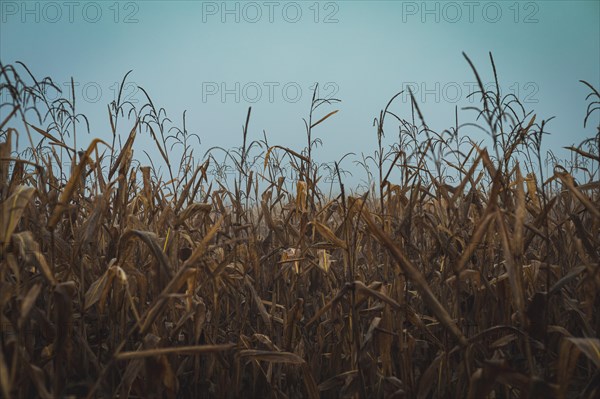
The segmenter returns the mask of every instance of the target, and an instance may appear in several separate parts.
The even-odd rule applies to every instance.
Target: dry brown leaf
[[[2,251],[4,251],[9,242],[14,231],[18,223],[21,218],[26,207],[29,203],[36,190],[34,188],[21,185],[19,185],[11,195],[6,200],[2,202],[0,209],[0,214],[2,215],[2,219],[0,223],[0,243]]]
[[[336,246],[343,249],[347,249],[346,242],[338,238],[333,231],[323,224],[317,221],[314,221],[309,223],[309,224],[314,226],[321,235],[331,243]]]
[[[429,308],[443,325],[448,329],[451,334],[457,338],[461,345],[467,345],[467,340],[458,328],[448,313],[435,296],[421,273],[412,265],[412,263],[393,242],[386,233],[381,230],[373,221],[368,211],[364,211],[362,215],[370,230],[380,242],[386,246],[392,255],[397,261],[410,280],[415,284]]]
[[[111,147],[102,140],[98,139],[93,139],[87,149],[83,154],[80,161],[75,167],[71,176],[60,196],[58,202],[49,218],[47,226],[50,231],[54,230],[63,212],[67,209],[67,205],[72,198],[75,191],[79,186],[82,181],[81,177],[85,170],[85,166],[89,163],[89,157],[100,142],[108,147]]]

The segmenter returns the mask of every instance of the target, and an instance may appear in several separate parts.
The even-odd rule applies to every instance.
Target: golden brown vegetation
[[[94,139],[87,149],[77,152],[77,127],[86,120],[75,112],[75,95],[49,103],[44,94],[52,81],[36,81],[24,65],[1,67],[1,89],[12,100],[3,106],[0,152],[0,302],[1,318],[0,383],[3,397],[270,397],[501,398],[598,397],[600,393],[600,284],[599,133],[572,151],[579,164],[569,170],[556,161],[550,176],[544,176],[540,148],[545,123],[524,111],[517,98],[483,90],[474,94],[482,99],[477,118],[493,140],[490,152],[458,133],[475,125],[457,126],[440,134],[429,130],[413,98],[411,106],[417,121],[408,122],[390,111],[391,100],[376,121],[378,152],[362,161],[371,179],[365,193],[346,192],[338,162],[329,167],[337,178],[338,196],[322,192],[324,167],[312,158],[313,130],[336,112],[321,111],[337,101],[313,98],[307,126],[307,147],[300,151],[269,145],[267,139],[248,143],[249,110],[241,148],[225,152],[235,172],[232,189],[218,175],[227,166],[217,161],[218,148],[208,151],[204,162],[196,163],[184,116],[183,129],[166,130],[164,112],[149,101],[141,110],[118,100],[109,106],[113,143]],[[152,136],[165,163],[168,179],[165,183],[155,165],[143,166],[132,158],[133,143],[139,133]],[[400,127],[397,142],[385,148],[384,120]],[[182,158],[173,167],[168,140],[181,146]],[[586,124],[600,100],[597,90],[592,89]],[[31,143],[25,152],[15,154],[15,139]],[[120,145],[119,134],[128,123],[129,136]],[[22,79],[17,70],[26,71],[31,84]]]

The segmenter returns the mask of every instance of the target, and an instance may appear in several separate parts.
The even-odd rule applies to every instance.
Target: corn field
[[[0,381],[2,397],[198,398],[600,398],[600,155],[599,91],[585,81],[590,96],[581,100],[590,139],[568,149],[573,161],[567,164],[542,152],[547,120],[527,111],[515,96],[502,96],[492,56],[489,64],[497,90],[484,90],[479,73],[467,55],[463,56],[480,84],[477,106],[463,111],[476,116],[476,122],[439,132],[431,130],[416,101],[398,107],[393,97],[378,115],[374,128],[377,151],[354,163],[368,175],[368,182],[359,189],[344,186],[343,159],[322,165],[313,156],[330,118],[336,118],[338,99],[312,98],[306,123],[306,147],[294,149],[250,137],[251,108],[247,114],[239,148],[227,149],[214,147],[199,155],[198,137],[187,130],[185,116],[181,127],[172,126],[164,111],[149,99],[140,108],[119,98],[108,106],[106,126],[112,135],[91,139],[88,148],[77,147],[88,120],[77,112],[74,91],[50,102],[44,93],[54,84],[50,78],[36,79],[24,64],[0,65],[0,93],[11,101],[1,104],[0,137],[0,314],[1,320]],[[155,144],[157,157],[133,157],[133,146],[140,137]],[[490,145],[482,146],[464,132],[486,131]],[[397,108],[410,110],[408,120],[396,112]]]

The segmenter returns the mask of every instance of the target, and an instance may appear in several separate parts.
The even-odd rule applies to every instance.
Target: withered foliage
[[[0,156],[0,385],[3,398],[32,397],[221,397],[542,398],[600,397],[600,228],[599,133],[571,150],[571,164],[552,159],[544,165],[541,144],[546,122],[525,111],[516,97],[501,95],[493,59],[489,56],[497,89],[486,92],[471,61],[465,56],[480,85],[476,124],[458,124],[441,134],[430,130],[412,94],[410,104],[396,104],[393,97],[375,121],[378,150],[356,162],[369,176],[362,190],[347,190],[340,162],[319,165],[312,150],[321,143],[315,136],[335,114],[337,100],[313,98],[306,123],[307,147],[299,150],[269,144],[267,137],[249,142],[250,109],[247,114],[241,147],[230,150],[210,148],[202,158],[194,154],[199,138],[184,127],[167,129],[171,120],[149,100],[140,109],[118,97],[108,108],[111,136],[78,151],[77,136],[88,121],[76,111],[75,91],[50,102],[47,91],[58,89],[48,77],[39,82],[24,65],[0,65],[2,104]],[[148,158],[148,166],[133,156],[134,142],[142,137],[153,139],[162,160]],[[584,81],[591,91],[585,125],[598,117],[599,92]],[[477,144],[462,132],[479,129],[489,133],[490,145]],[[409,109],[410,122],[392,108]],[[399,136],[387,145],[392,130]]]

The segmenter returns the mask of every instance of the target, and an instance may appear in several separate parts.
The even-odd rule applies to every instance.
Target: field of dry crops
[[[440,134],[429,129],[416,103],[400,105],[413,111],[409,121],[392,112],[393,97],[376,120],[377,151],[360,162],[370,178],[364,190],[346,188],[340,163],[329,164],[334,186],[325,181],[326,168],[312,157],[328,118],[335,118],[337,100],[313,98],[306,124],[306,148],[292,149],[249,138],[250,109],[238,149],[211,148],[203,158],[194,153],[197,138],[184,127],[170,129],[165,112],[150,101],[140,108],[119,99],[109,105],[107,122],[113,137],[92,140],[88,148],[77,147],[88,121],[76,111],[74,91],[50,102],[45,95],[54,83],[49,79],[37,80],[23,64],[0,65],[0,91],[4,100],[0,125],[0,300],[1,320],[0,381],[2,397],[81,397],[440,398],[596,398],[600,396],[600,179],[598,90],[584,81],[591,95],[582,101],[591,138],[572,148],[570,164],[553,158],[548,174],[541,145],[546,123],[524,109],[515,96],[501,96],[499,90],[473,93],[479,101],[477,125],[488,133],[491,145],[484,147],[467,138],[476,125],[458,125]],[[163,160],[134,158],[132,148],[140,135],[153,141]],[[181,150],[173,160],[171,145]],[[479,83],[479,74],[466,57]]]

